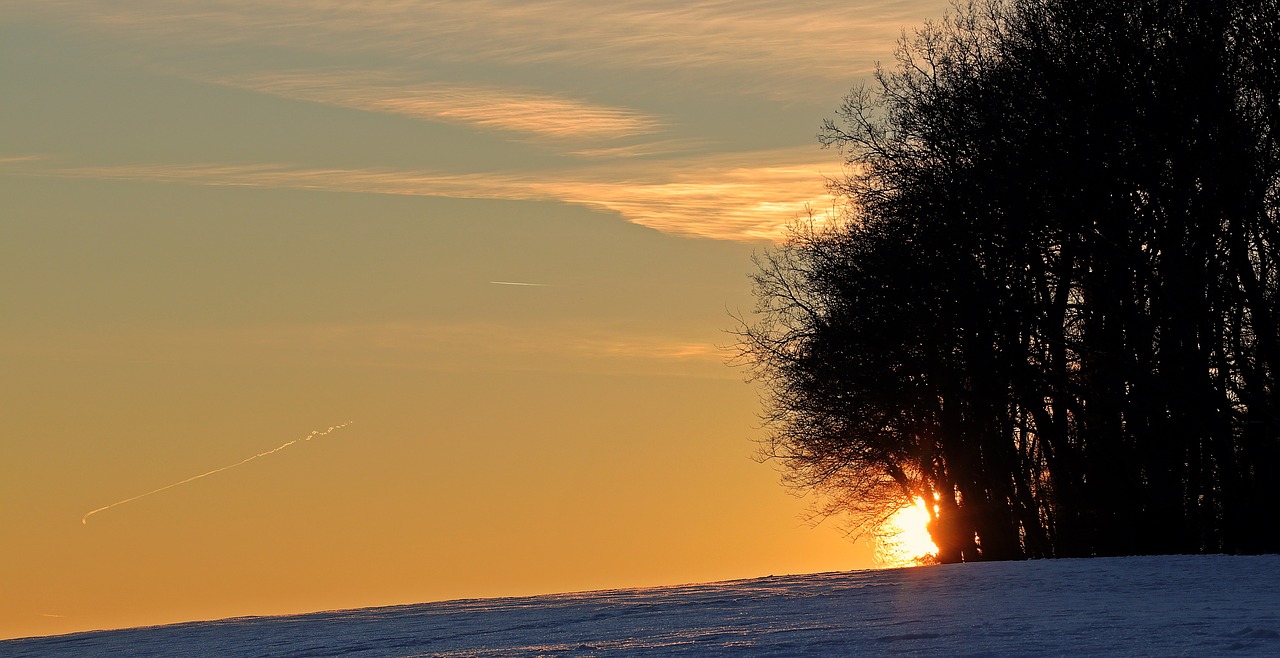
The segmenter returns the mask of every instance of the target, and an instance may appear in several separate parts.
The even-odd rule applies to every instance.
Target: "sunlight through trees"
[[[875,539],[875,558],[877,563],[886,567],[901,567],[928,564],[936,561],[938,549],[931,538],[928,528],[930,517],[925,501],[921,498],[916,498],[913,504],[899,510],[881,526]]]
[[[757,315],[740,327],[741,356],[765,391],[766,456],[781,463],[790,486],[826,494],[818,514],[848,514],[855,528],[872,532],[913,499],[925,499],[940,562],[1040,557],[1280,550],[1280,527],[1262,522],[1280,508],[1280,334],[1280,61],[1280,4],[1273,2],[1165,0],[996,0],[958,5],[955,13],[903,40],[895,68],[879,70],[875,85],[855,89],[821,134],[822,143],[840,149],[850,168],[831,188],[849,202],[845,214],[832,222],[802,221],[783,245],[758,256]]]

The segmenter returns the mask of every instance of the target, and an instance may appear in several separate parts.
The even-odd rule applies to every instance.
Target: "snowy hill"
[[[1280,556],[1167,556],[977,564],[766,578],[712,584],[501,599],[460,601],[266,618],[248,618],[0,642],[0,655],[15,658],[29,656],[219,656],[339,656],[364,657],[439,656],[877,655],[888,654],[973,655],[1280,656]]]

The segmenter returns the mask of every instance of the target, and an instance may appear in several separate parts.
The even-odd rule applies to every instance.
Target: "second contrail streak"
[[[314,430],[307,436],[287,442],[273,449],[253,455],[238,462],[187,478],[183,480],[89,511],[82,518],[82,524],[87,525],[87,520],[92,515],[114,507],[138,500],[193,481],[239,466],[259,458],[278,452],[302,441],[308,441],[316,437],[323,436],[350,425],[353,421],[348,421],[341,424],[329,427],[325,430]]]

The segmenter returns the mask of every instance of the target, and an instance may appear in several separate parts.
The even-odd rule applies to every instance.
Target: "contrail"
[[[487,283],[498,285],[516,286],[537,287],[555,287],[555,284],[534,283],[501,281],[490,281]]]
[[[323,436],[350,425],[354,422],[348,421],[336,426],[331,426],[322,431],[314,430],[305,437],[287,442],[271,450],[259,453],[227,466],[222,467],[137,495],[87,512],[82,518],[82,524],[87,525],[88,518],[92,515],[123,504],[135,501],[140,499],[208,476],[240,466],[254,460],[280,451],[302,441],[308,441],[316,437]]]

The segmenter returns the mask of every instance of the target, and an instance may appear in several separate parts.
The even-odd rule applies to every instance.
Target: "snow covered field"
[[[249,656],[569,656],[674,655],[831,656],[892,654],[973,655],[1280,656],[1280,556],[1169,556],[979,564],[767,578],[713,584],[502,599],[460,601],[266,618],[248,618],[0,642],[1,656],[202,656],[235,658]]]

